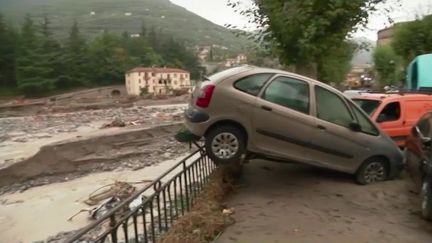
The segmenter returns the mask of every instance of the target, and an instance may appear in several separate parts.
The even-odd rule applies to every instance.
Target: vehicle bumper
[[[185,120],[185,125],[189,131],[197,136],[202,137],[205,133],[210,125],[209,121],[210,119],[209,115],[205,112],[191,107],[184,112]]]

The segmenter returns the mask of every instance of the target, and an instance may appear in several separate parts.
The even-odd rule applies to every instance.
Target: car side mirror
[[[386,118],[385,114],[380,114],[377,119],[377,122],[380,123],[384,122],[386,119]]]
[[[356,122],[352,122],[349,124],[349,128],[353,131],[357,132],[361,131],[361,128],[360,124],[359,124]]]
[[[421,139],[422,143],[425,147],[431,147],[432,143],[432,138],[428,137],[423,137],[422,135]]]
[[[412,129],[412,131],[413,135],[420,138],[422,144],[427,147],[431,147],[432,145],[432,138],[430,137],[425,136],[420,130],[418,126],[414,126]]]
[[[415,137],[418,137],[420,132],[418,127],[417,126],[413,126],[415,127],[412,127],[411,132]]]

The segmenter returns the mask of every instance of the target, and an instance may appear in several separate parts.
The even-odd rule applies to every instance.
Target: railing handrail
[[[186,161],[202,151],[202,150],[198,149],[180,161],[151,182],[151,183],[147,185],[143,188],[132,195],[115,207],[94,222],[86,226],[78,231],[73,237],[66,240],[65,243],[72,243],[79,239],[88,232],[105,221],[110,219],[110,217],[114,215],[117,211],[129,204],[138,197],[146,191],[153,187],[158,183],[166,176],[176,169],[181,165],[187,162]]]

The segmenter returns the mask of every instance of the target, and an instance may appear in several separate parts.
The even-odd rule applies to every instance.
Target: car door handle
[[[261,106],[262,109],[268,111],[272,111],[272,108],[267,106]]]
[[[326,127],[325,127],[321,125],[317,125],[317,128],[321,130],[326,130]]]

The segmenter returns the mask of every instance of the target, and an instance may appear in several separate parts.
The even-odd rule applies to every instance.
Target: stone
[[[15,142],[20,143],[24,143],[28,142],[28,140],[23,138],[19,138],[21,139],[16,139],[12,141]]]
[[[126,125],[126,124],[120,117],[116,117],[112,123],[111,122],[112,126],[117,127],[125,127]]]

